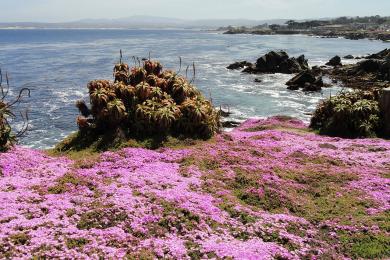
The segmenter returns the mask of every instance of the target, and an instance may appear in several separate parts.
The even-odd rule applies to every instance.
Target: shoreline
[[[257,35],[298,35],[315,37],[322,38],[340,38],[352,40],[361,40],[365,39],[370,40],[376,40],[388,43],[390,43],[390,32],[379,32],[375,33],[361,32],[358,31],[354,32],[342,32],[320,33],[313,31],[293,31],[277,32],[255,31],[227,31],[219,31],[223,34],[232,35],[236,34]]]

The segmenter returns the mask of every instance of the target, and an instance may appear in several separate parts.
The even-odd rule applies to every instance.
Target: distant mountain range
[[[6,23],[0,23],[0,28],[75,28],[73,29],[82,28],[112,28],[125,29],[148,28],[154,29],[169,28],[198,29],[214,29],[231,25],[232,26],[254,26],[265,23],[272,24],[284,24],[289,19],[258,20],[240,19],[215,19],[193,20],[189,20],[163,17],[147,16],[131,16],[131,17],[115,19],[85,19],[77,21],[61,23],[24,22]]]

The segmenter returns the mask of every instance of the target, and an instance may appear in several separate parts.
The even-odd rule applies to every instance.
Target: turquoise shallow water
[[[341,89],[338,85],[318,93],[289,92],[284,84],[291,76],[278,74],[257,76],[263,83],[254,83],[254,75],[244,75],[237,71],[228,71],[225,67],[234,61],[243,60],[253,61],[270,50],[283,49],[293,56],[305,54],[311,65],[322,65],[334,55],[344,56],[348,54],[359,55],[376,52],[389,47],[388,43],[365,40],[354,41],[342,39],[324,39],[305,36],[266,36],[244,35],[225,35],[217,33],[183,30],[0,30],[0,68],[9,72],[11,79],[11,94],[17,94],[17,89],[24,85],[30,86],[32,96],[23,103],[20,108],[29,107],[31,131],[20,141],[23,145],[36,148],[49,148],[76,129],[75,118],[78,113],[74,105],[76,100],[87,97],[86,85],[89,80],[100,78],[112,79],[112,67],[119,57],[119,49],[123,50],[125,60],[132,64],[131,56],[146,57],[150,51],[152,58],[160,60],[166,67],[177,70],[179,66],[179,55],[183,60],[183,67],[195,61],[197,72],[195,84],[207,96],[211,96],[215,105],[229,107],[233,114],[232,119],[243,120],[249,117],[265,117],[278,114],[284,114],[294,116],[308,122],[310,114],[320,100]],[[21,125],[20,120],[12,123],[17,127]]]

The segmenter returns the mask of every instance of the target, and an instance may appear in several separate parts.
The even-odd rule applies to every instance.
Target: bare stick
[[[20,91],[18,96],[16,100],[11,103],[6,105],[6,108],[8,108],[19,102],[20,102],[23,92],[27,91],[26,92],[28,93],[27,96],[30,97],[30,92],[31,92],[29,88],[22,88]]]
[[[179,69],[177,73],[175,74],[179,74],[181,72],[182,64],[182,59],[179,55]]]
[[[193,77],[190,82],[192,84],[194,81],[195,83],[196,73],[196,69],[194,61],[192,65],[193,69]]]
[[[185,73],[187,79],[187,77],[189,68],[189,64],[186,68],[186,72]]]
[[[26,109],[25,114],[24,116],[22,112],[20,112],[20,114],[23,120],[23,124],[22,128],[16,135],[17,138],[19,138],[25,135],[25,134],[28,130],[29,126],[29,122],[28,109],[27,111]]]
[[[2,96],[2,100],[3,98],[4,94],[3,85],[2,87],[2,82],[3,78],[1,68],[0,69],[0,89]]]

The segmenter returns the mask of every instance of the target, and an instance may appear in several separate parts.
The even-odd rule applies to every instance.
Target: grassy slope
[[[2,173],[0,180],[0,222],[2,226],[0,233],[0,257],[7,257],[54,257],[124,257],[134,259],[159,257],[182,258],[186,256],[196,259],[209,257],[256,258],[342,258],[390,258],[389,222],[390,142],[377,139],[353,140],[323,137],[308,131],[302,123],[288,118],[273,118],[268,120],[250,120],[231,133],[224,133],[207,142],[181,142],[176,139],[168,140],[163,147],[153,151],[140,148],[130,148],[99,154],[93,146],[88,150],[70,152],[68,158],[47,156],[40,152],[18,147],[0,158]],[[137,146],[133,141],[126,146]]]

